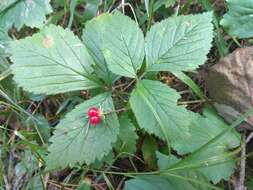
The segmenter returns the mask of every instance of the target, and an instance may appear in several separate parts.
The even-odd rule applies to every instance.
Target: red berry
[[[88,117],[99,116],[99,110],[95,107],[93,107],[89,109],[87,115],[88,113]]]
[[[100,123],[101,121],[101,117],[99,116],[93,116],[89,118],[89,120],[92,126],[93,124],[94,126]]]

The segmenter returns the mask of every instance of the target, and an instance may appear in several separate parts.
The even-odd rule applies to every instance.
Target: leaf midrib
[[[92,82],[96,83],[98,85],[96,81],[93,80],[88,76],[66,65],[62,64],[56,60],[51,57],[41,54],[38,52],[31,49],[26,46],[23,47],[34,54],[35,57],[36,55],[44,58],[55,63],[60,66],[66,69],[68,69],[77,74],[78,75],[79,75],[85,78],[86,79],[90,80]]]
[[[153,65],[158,64],[161,58],[165,56],[170,50],[183,40],[184,40],[184,38],[188,35],[198,26],[200,26],[196,24],[196,25],[191,28],[192,29],[187,32],[184,32],[183,36],[179,40],[175,42],[173,41],[172,44],[172,46],[168,48],[166,52],[159,56],[155,62],[153,63],[151,63],[150,69],[152,70]],[[164,38],[165,34],[166,34],[166,30],[164,30],[162,38]],[[166,28],[167,29],[169,24],[170,23],[167,23]],[[180,27],[176,25],[176,31],[178,27]],[[158,56],[160,52],[160,47],[159,49]],[[180,22],[180,26],[182,23],[183,22]],[[173,38],[174,41],[175,39],[175,36]],[[154,35],[155,34],[151,35],[154,36]],[[161,44],[160,45],[161,47]]]
[[[147,97],[150,94],[147,94],[147,96],[141,91],[141,89],[136,88],[138,89],[137,91],[139,95],[140,95],[147,105],[151,110],[155,117],[161,129],[164,134],[166,141],[167,141],[167,145],[169,146],[169,142],[170,142],[167,134],[165,128],[166,130],[166,128],[163,123],[162,120],[159,115],[156,111],[152,104],[150,102],[147,98]],[[145,85],[139,83],[139,85],[138,83],[139,87],[141,87],[146,91]]]

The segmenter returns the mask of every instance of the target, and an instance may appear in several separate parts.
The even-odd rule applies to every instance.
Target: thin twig
[[[186,105],[190,104],[203,103],[207,101],[205,100],[191,100],[193,101],[188,101],[178,102],[178,105]]]
[[[251,132],[246,139],[246,144],[250,142],[253,137],[253,132]]]
[[[6,175],[3,175],[3,177],[5,185],[5,189],[7,190],[11,190],[11,184],[10,184]]]
[[[245,154],[246,156],[246,148],[245,133],[243,136],[243,146],[241,152],[240,168],[239,179],[238,184],[237,182],[235,190],[245,190],[244,184],[245,178],[245,173],[246,159]]]
[[[246,160],[246,147],[247,145],[253,137],[253,132],[251,132],[246,139],[245,135],[246,136],[244,133],[243,138],[243,144],[241,152],[240,167],[239,179],[237,181],[236,179],[235,186],[235,190],[244,190],[246,189],[244,185],[245,183],[245,176]]]
[[[125,0],[122,0],[122,4],[121,2],[122,6],[122,11],[125,16]]]
[[[133,84],[136,80],[135,79],[131,81],[127,86],[123,88],[123,91],[126,91],[129,87],[133,85]]]
[[[122,7],[122,6],[125,7],[125,6],[129,6],[133,14],[135,20],[138,25],[139,25],[136,15],[134,9],[131,4],[127,2],[128,3],[124,3],[124,6],[123,5],[121,2],[120,5],[116,7],[116,8],[111,11],[112,12],[113,12],[118,9]]]

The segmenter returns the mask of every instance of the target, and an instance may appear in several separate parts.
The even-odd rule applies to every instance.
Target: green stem
[[[154,4],[154,0],[151,0],[151,1],[149,5],[149,15],[148,19],[147,32],[151,27],[153,19],[153,14]]]

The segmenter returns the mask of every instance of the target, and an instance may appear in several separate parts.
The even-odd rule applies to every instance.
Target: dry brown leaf
[[[206,80],[206,83],[210,98],[215,102],[215,106],[219,113],[229,122],[233,121],[241,114],[253,107],[253,47],[248,47],[246,48],[240,48],[236,50],[232,53],[223,58],[209,70]],[[246,122],[248,126],[243,126],[245,127],[253,129],[253,115]]]

